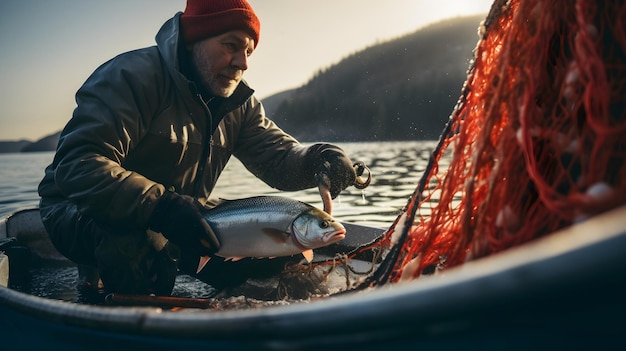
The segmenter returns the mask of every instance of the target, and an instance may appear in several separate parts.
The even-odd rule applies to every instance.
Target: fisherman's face
[[[254,40],[245,31],[238,30],[232,31],[194,43],[191,49],[193,62],[199,74],[206,89],[216,96],[225,97],[230,97],[241,80],[244,72],[248,67],[248,59],[254,50]]]

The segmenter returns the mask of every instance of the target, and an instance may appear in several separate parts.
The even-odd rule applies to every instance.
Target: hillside
[[[53,151],[55,150],[60,136],[60,131],[33,142],[28,140],[6,141],[0,141],[0,153],[11,153],[30,152]]]
[[[319,72],[307,83],[282,100],[275,109],[267,108],[268,115],[284,129],[302,141],[326,140],[331,141],[365,141],[435,139],[439,136],[459,96],[478,40],[477,28],[484,15],[445,20],[402,37],[367,48],[348,57],[337,64]]]
[[[25,140],[21,139],[23,140],[11,141],[0,141],[0,153],[14,153],[21,152],[22,149],[32,143],[31,141]]]
[[[21,152],[34,152],[47,151],[51,151],[55,150],[59,140],[61,131],[45,137],[35,142],[31,143],[27,145],[22,148]]]
[[[304,85],[297,89],[287,90],[263,99],[267,114],[284,129],[302,141],[369,141],[437,139],[460,94],[478,37],[476,33],[479,24],[486,16],[480,15],[452,19],[436,23],[395,39],[373,45],[349,56],[335,65],[320,70]],[[0,141],[0,152],[54,151],[60,131],[35,142],[25,141]]]

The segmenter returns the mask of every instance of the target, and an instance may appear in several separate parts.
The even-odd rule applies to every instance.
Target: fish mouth
[[[322,236],[322,239],[324,243],[328,244],[337,242],[342,240],[345,239],[346,230],[345,229],[343,230],[339,230],[332,232],[327,233]]]

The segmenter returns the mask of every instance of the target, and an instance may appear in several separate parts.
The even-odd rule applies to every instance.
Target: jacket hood
[[[185,44],[180,39],[180,32],[179,28],[180,24],[180,16],[183,12],[179,12],[163,24],[155,38],[158,49],[165,62],[164,62],[175,84],[180,91],[185,91],[189,89],[189,82],[181,72],[181,65],[179,55],[179,50],[185,50],[181,46]]]

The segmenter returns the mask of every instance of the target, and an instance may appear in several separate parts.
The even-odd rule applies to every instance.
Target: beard
[[[198,46],[194,45],[192,48],[192,59],[201,80],[201,83],[205,90],[216,96],[227,98],[231,96],[240,82],[242,74],[242,70],[232,67],[228,67],[218,71],[215,70],[209,57],[204,50],[200,50]]]

